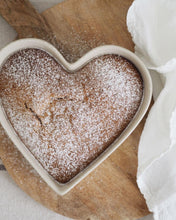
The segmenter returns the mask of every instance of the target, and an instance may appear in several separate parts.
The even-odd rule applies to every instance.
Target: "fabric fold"
[[[149,209],[154,212],[154,218],[157,220],[161,219],[164,220],[176,219],[176,211],[174,211],[174,205],[176,205],[176,129],[176,39],[176,1],[170,0],[135,0],[129,10],[127,16],[127,23],[128,29],[132,36],[135,46],[135,52],[143,61],[150,71],[152,77],[154,89],[155,102],[149,114],[139,143],[137,183],[146,200]]]

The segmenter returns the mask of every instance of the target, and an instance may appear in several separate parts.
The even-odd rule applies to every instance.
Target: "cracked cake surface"
[[[106,55],[96,58],[74,73],[69,73],[49,54],[42,50],[34,48],[30,48],[21,50],[10,56],[1,67],[0,72],[0,96],[3,106],[12,125],[22,141],[44,168],[58,181],[62,183],[67,182],[87,166],[96,158],[118,137],[131,121],[138,109],[142,99],[143,91],[143,82],[140,74],[133,64],[123,57],[116,55]]]

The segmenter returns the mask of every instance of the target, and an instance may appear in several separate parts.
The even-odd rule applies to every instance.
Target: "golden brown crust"
[[[6,61],[1,69],[0,74],[1,79],[0,86],[0,95],[3,105],[12,124],[22,140],[33,154],[47,171],[57,180],[62,183],[67,182],[82,170],[107,148],[122,132],[133,118],[140,104],[143,93],[143,83],[140,75],[137,69],[129,61],[122,57],[115,55],[106,55],[95,59],[80,70],[72,74],[68,73],[58,64],[56,60],[44,51],[37,49],[26,49],[18,52],[13,55]]]

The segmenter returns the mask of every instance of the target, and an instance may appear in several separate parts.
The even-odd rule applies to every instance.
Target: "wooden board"
[[[148,214],[148,210],[143,197],[139,191],[136,182],[137,160],[138,143],[144,124],[145,118],[130,136],[114,153],[72,190],[63,197],[56,195],[39,176],[18,151],[4,133],[0,126],[0,156],[5,166],[9,173],[18,185],[28,194],[37,201],[49,208],[61,214],[76,219],[95,220],[103,220],[112,219],[116,220],[127,219],[137,219]],[[133,44],[130,35],[127,30],[126,23],[126,13],[133,0],[68,0],[53,7],[43,12],[41,18],[26,0],[17,0],[18,4],[14,6],[12,11],[6,9],[12,7],[13,1],[1,0],[0,5],[0,12],[7,21],[15,28],[18,33],[20,38],[29,36],[42,38],[51,42],[59,49],[68,61],[72,62],[76,60],[89,50],[97,46],[107,44],[113,44],[123,46],[133,51]],[[19,18],[19,13],[26,12],[21,20]],[[18,10],[22,3],[23,9]]]

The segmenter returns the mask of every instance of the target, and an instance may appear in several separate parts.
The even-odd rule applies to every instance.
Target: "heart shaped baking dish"
[[[125,129],[117,139],[102,153],[85,168],[69,181],[65,183],[60,183],[53,178],[42,166],[39,162],[25,145],[20,138],[11,124],[5,111],[2,104],[2,100],[0,100],[0,121],[7,134],[12,141],[18,149],[34,168],[48,185],[57,193],[60,195],[63,195],[69,191],[85,177],[93,170],[102,162],[114,151],[118,148],[123,141],[127,138],[140,122],[147,110],[149,106],[151,100],[152,92],[152,85],[150,76],[148,71],[140,59],[133,53],[128,50],[118,46],[110,45],[102,46],[95,48],[86,54],[74,63],[68,63],[55,47],[48,43],[42,40],[36,39],[23,39],[12,42],[0,51],[0,69],[3,64],[11,55],[20,50],[30,48],[35,48],[40,49],[45,51],[57,60],[60,65],[64,67],[68,72],[74,72],[80,69],[84,66],[90,61],[100,56],[107,55],[119,55],[125,58],[131,62],[138,70],[141,75],[143,82],[143,95],[141,103],[135,115],[131,121]]]

